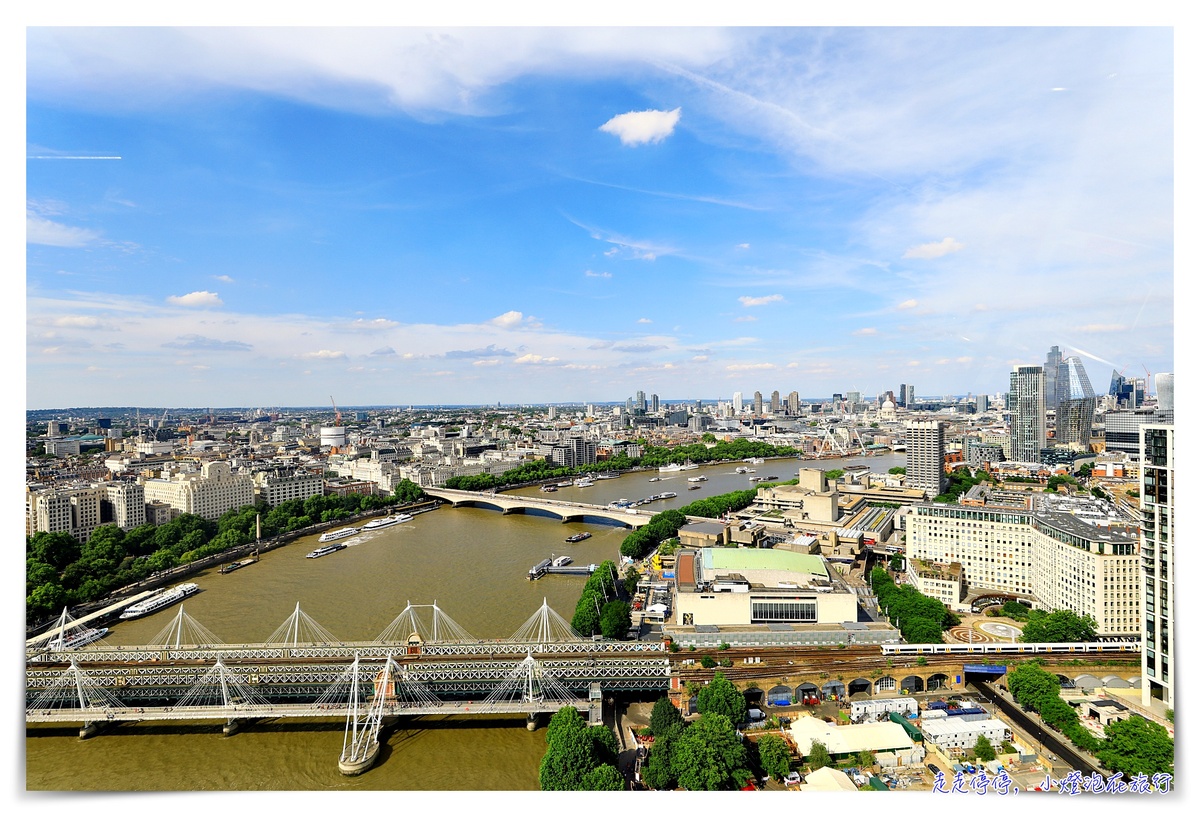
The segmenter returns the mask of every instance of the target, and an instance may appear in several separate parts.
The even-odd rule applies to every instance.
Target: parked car
[[[804,780],[798,772],[792,771],[785,776],[784,781],[785,786],[798,785]]]
[[[931,763],[927,764],[927,768],[932,774],[936,776],[938,774],[942,772],[938,767]]]

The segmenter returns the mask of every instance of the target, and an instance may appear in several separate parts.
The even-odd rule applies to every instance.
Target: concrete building
[[[1045,394],[1045,376],[1041,366],[1016,366],[1010,376],[1008,407],[1010,414],[1011,459],[1020,462],[1037,462],[1040,450],[1045,447],[1047,441]]]
[[[851,757],[863,751],[887,751],[910,755],[917,746],[901,725],[890,720],[886,721],[844,725],[832,724],[811,715],[806,714],[793,720],[789,730],[799,752],[802,756],[810,754],[813,742],[821,742],[834,759]],[[905,765],[912,765],[919,761],[920,757],[906,761]]]
[[[1142,478],[1141,505],[1143,516],[1141,535],[1141,570],[1144,587],[1144,601],[1142,629],[1143,662],[1142,673],[1142,700],[1148,705],[1152,699],[1160,700],[1173,709],[1174,654],[1173,643],[1175,633],[1173,588],[1174,554],[1173,548],[1174,506],[1173,425],[1144,425],[1140,431],[1142,455]]]
[[[170,505],[175,514],[189,513],[208,519],[217,519],[228,510],[254,504],[254,481],[248,474],[234,474],[229,464],[223,461],[205,462],[199,473],[179,473],[165,479],[147,479],[143,481],[147,502],[160,501]]]
[[[851,590],[832,577],[824,560],[819,556],[767,549],[705,548],[679,551],[676,562],[676,600],[675,623],[683,626],[720,625],[839,623],[857,620],[857,597]]]
[[[1155,388],[1157,399],[1157,406],[1160,411],[1173,411],[1174,404],[1173,391],[1173,373],[1159,373],[1154,375]]]
[[[291,468],[256,472],[252,477],[257,501],[263,501],[274,507],[290,500],[303,499],[323,493],[323,477],[321,473],[314,473],[304,469]]]
[[[26,488],[26,535],[32,535],[39,532],[67,532],[82,543],[87,541],[92,531],[101,524],[101,489],[92,485],[38,489]]]
[[[1005,741],[1011,740],[1013,736],[1010,728],[1003,721],[993,718],[967,721],[960,717],[944,717],[935,719],[923,718],[921,722],[921,729],[927,741],[935,745],[948,757],[961,756],[974,747],[981,735],[987,738],[997,748]]]
[[[1141,630],[1141,581],[1136,539],[1117,525],[1102,526],[1083,521],[1087,516],[1086,500],[1068,503],[1079,507],[1074,513],[1047,505],[1052,499],[1050,495],[1030,495],[1041,504],[1032,510],[988,503],[977,505],[916,504],[907,519],[908,580],[921,592],[925,581],[912,567],[922,561],[948,565],[960,563],[969,590],[998,592],[1030,600],[1036,608],[1048,610],[1067,609],[1079,615],[1092,615],[1099,635],[1134,635]]]
[[[941,493],[947,482],[943,463],[945,455],[944,435],[945,425],[939,421],[909,421],[905,423],[906,439],[906,468],[905,481],[906,487],[923,489],[929,499]]]
[[[102,483],[100,487],[102,494],[100,500],[100,524],[114,524],[127,531],[146,523],[146,505],[144,488],[140,483],[129,481]]]
[[[1140,435],[1139,430],[1142,426],[1150,424],[1173,424],[1173,412],[1160,411],[1149,409],[1139,409],[1141,410],[1111,411],[1104,414],[1105,451],[1121,452],[1135,458],[1140,456]]]

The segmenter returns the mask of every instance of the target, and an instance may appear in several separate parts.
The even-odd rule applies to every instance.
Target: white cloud
[[[509,311],[490,320],[487,323],[503,328],[511,328],[520,324],[524,317],[522,313],[518,311]]]
[[[651,324],[652,320],[644,317],[637,319],[637,323],[642,324]]]
[[[28,213],[26,219],[26,237],[27,243],[34,244],[74,248],[87,246],[95,241],[100,237],[100,233],[88,229],[68,226]]]
[[[1103,333],[1122,332],[1127,331],[1129,327],[1124,324],[1088,324],[1082,326],[1076,327],[1074,331],[1085,333]]]
[[[546,357],[532,353],[528,353],[515,359],[514,363],[527,364],[553,364],[559,362],[559,358],[552,356]]]
[[[380,318],[369,320],[358,319],[351,323],[343,325],[337,328],[355,332],[377,332],[392,329],[400,325],[395,321]]]
[[[613,117],[600,127],[600,130],[617,136],[624,145],[634,145],[660,142],[672,134],[675,127],[680,118],[680,107],[670,111],[648,110],[621,114]]]
[[[222,306],[223,302],[216,293],[205,291],[196,291],[180,296],[167,296],[167,302],[178,306],[199,307]]]
[[[906,250],[902,257],[929,260],[962,250],[965,245],[950,237],[946,237],[941,242],[934,242],[913,246]]]
[[[584,275],[588,277],[607,278],[612,278],[611,273],[607,272],[597,272],[590,270],[586,270]]]
[[[969,356],[963,356],[955,359],[955,362],[962,364],[969,364],[973,362],[973,358]]]
[[[744,307],[749,307],[765,305],[770,303],[779,302],[784,300],[782,294],[774,294],[760,297],[742,296],[738,299]]]
[[[775,364],[769,363],[752,363],[750,364],[731,364],[724,367],[729,371],[747,371],[772,369],[776,368]]]
[[[311,352],[303,353],[297,356],[302,359],[345,359],[346,353],[342,351],[338,351],[322,349]]]
[[[754,322],[758,320],[757,316],[751,315],[744,315],[738,317],[733,320],[736,322]]]
[[[82,328],[96,328],[100,326],[100,322],[97,318],[90,316],[69,315],[59,317],[54,320],[54,325],[59,327]]]
[[[870,327],[866,327],[854,331],[852,334],[856,336],[871,336],[879,334],[876,328]]]
[[[750,244],[748,243],[741,243],[735,246],[737,247],[735,248],[745,250],[750,248]]]
[[[225,283],[233,283],[234,279],[226,274],[219,275],[213,276],[215,280]]]
[[[483,360],[479,360],[473,361],[472,365],[482,367],[487,367],[499,365],[502,361],[498,359],[485,359]]]
[[[896,308],[902,310],[906,310],[914,308],[918,305],[918,301],[915,299],[909,299],[898,304]]]

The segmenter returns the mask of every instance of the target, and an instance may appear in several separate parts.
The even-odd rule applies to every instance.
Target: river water
[[[526,571],[540,560],[565,553],[581,564],[617,559],[627,529],[592,521],[563,524],[553,517],[444,506],[409,522],[346,539],[348,548],[319,559],[304,558],[316,545],[315,535],[264,554],[260,562],[224,576],[212,569],[193,578],[202,590],[182,603],[186,613],[225,643],[265,642],[297,608],[342,641],[375,639],[407,606],[433,604],[475,638],[511,637],[546,603],[569,621],[586,577],[549,575],[530,583]],[[27,790],[78,791],[537,790],[537,768],[545,749],[544,730],[526,731],[524,717],[433,716],[403,721],[389,734],[379,762],[363,776],[345,777],[337,769],[345,724],[331,721],[254,725],[225,738],[218,724],[187,726],[156,724],[123,726],[80,741],[77,728],[29,727],[25,743]],[[593,487],[561,489],[550,497],[602,505],[620,498],[636,499],[671,490],[679,496],[641,507],[655,512],[700,498],[750,487],[748,475],[736,474],[732,463],[667,474],[652,484],[653,471],[596,481]],[[903,453],[805,464],[789,458],[751,466],[758,476],[794,477],[799,464],[829,469],[865,462],[877,473],[905,462]],[[110,645],[150,644],[178,613],[178,605],[143,618],[116,624],[105,640]],[[581,543],[565,544],[564,537],[585,530],[594,535]],[[687,476],[708,476],[700,490],[687,491]],[[536,486],[513,493],[539,494]]]

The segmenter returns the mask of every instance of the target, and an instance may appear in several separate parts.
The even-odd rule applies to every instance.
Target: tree
[[[655,733],[655,741],[646,762],[642,768],[642,781],[652,789],[659,790],[672,789],[676,787],[677,781],[672,769],[673,748],[675,741],[685,732],[685,726],[682,721],[671,726],[661,733]]]
[[[672,770],[680,785],[691,791],[714,790],[739,787],[750,774],[746,767],[746,749],[735,731],[729,718],[720,713],[708,712],[691,724],[675,742],[672,751]]]
[[[896,466],[888,469],[888,474],[899,475],[906,475],[906,467],[902,466]]]
[[[602,634],[607,638],[616,639],[622,637],[629,629],[631,624],[630,603],[615,598],[602,606],[599,623]]]
[[[72,535],[62,532],[38,532],[27,540],[27,554],[59,570],[63,569],[80,557],[81,549],[79,542]]]
[[[757,742],[759,757],[763,771],[780,781],[790,770],[791,755],[787,745],[781,736],[773,734],[765,734]]]
[[[833,760],[826,747],[821,741],[813,741],[805,758],[806,763],[810,771],[833,765]]]
[[[995,760],[996,756],[996,752],[989,739],[984,735],[980,733],[974,747],[976,757],[979,761],[986,762]]]
[[[1106,739],[1096,754],[1104,766],[1128,775],[1168,773],[1174,774],[1174,742],[1162,725],[1133,714],[1128,718],[1108,724],[1105,728]]]
[[[683,716],[667,696],[663,696],[656,701],[651,713],[649,727],[653,735],[657,738],[663,736],[668,730],[677,725],[682,725],[684,721]]]
[[[874,765],[875,761],[875,756],[873,752],[869,750],[860,750],[856,756],[856,762],[858,766],[867,769]]]
[[[614,765],[606,763],[596,767],[584,777],[582,789],[588,791],[620,791],[625,789],[625,781],[618,770]]]
[[[1031,610],[1028,615],[1028,619],[1022,631],[1021,640],[1026,643],[1056,643],[1094,641],[1096,637],[1096,621],[1089,615],[1080,616],[1069,610],[1056,610],[1050,613],[1040,610]]]
[[[588,775],[596,767],[592,750],[592,739],[582,730],[573,730],[560,734],[548,747],[539,767],[539,783],[542,791],[574,791],[583,790]]]
[[[626,572],[623,582],[626,595],[631,597],[637,592],[637,588],[641,575],[635,566],[630,565]]]
[[[733,683],[718,671],[714,675],[710,683],[702,688],[698,695],[698,710],[701,714],[716,713],[723,715],[735,724],[743,723],[746,719],[748,708],[745,698]]]

